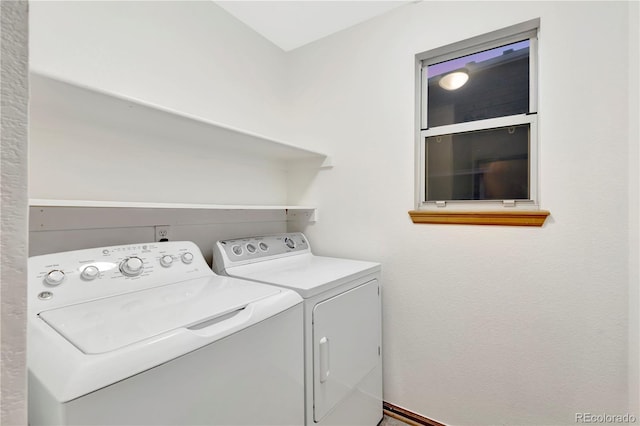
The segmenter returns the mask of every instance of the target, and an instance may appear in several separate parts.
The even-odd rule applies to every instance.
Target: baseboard
[[[413,426],[446,426],[446,425],[431,419],[425,417],[385,401],[383,401],[383,408],[384,414],[397,419]]]

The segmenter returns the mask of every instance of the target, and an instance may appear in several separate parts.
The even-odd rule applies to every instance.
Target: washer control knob
[[[291,249],[294,249],[296,246],[295,241],[288,237],[285,237],[284,242],[287,247]]]
[[[260,242],[259,246],[261,250],[266,252],[268,249],[268,245],[266,243],[262,242]]]
[[[243,251],[242,247],[239,245],[234,245],[232,248],[232,252],[237,256],[238,256],[242,255]]]
[[[143,271],[143,261],[138,257],[133,256],[123,260],[120,265],[120,270],[124,275],[129,276],[136,276],[140,275]]]
[[[82,278],[89,281],[96,279],[99,275],[99,269],[95,266],[91,265],[84,268],[81,273],[81,278]]]
[[[65,278],[65,275],[63,271],[59,270],[53,270],[49,272],[45,276],[44,280],[48,285],[53,286],[57,286],[63,282]]]
[[[181,255],[181,259],[183,263],[188,264],[193,263],[191,262],[195,259],[194,258],[193,254],[189,252],[186,252]]]
[[[255,245],[251,243],[250,243],[246,245],[247,252],[251,254],[255,253],[257,250]]]
[[[160,262],[161,266],[166,267],[170,267],[173,263],[174,260],[172,256],[170,255],[164,255],[160,258]]]

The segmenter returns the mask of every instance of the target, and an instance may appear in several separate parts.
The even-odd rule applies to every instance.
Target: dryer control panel
[[[297,232],[295,233],[288,233],[266,236],[260,236],[226,240],[221,240],[216,243],[213,248],[214,259],[213,264],[214,269],[218,274],[228,267],[274,259],[284,257],[298,255],[311,252],[310,246],[307,239],[302,233]]]
[[[144,243],[79,250],[31,257],[28,261],[28,307],[36,312],[67,305],[165,285],[188,279],[211,276],[212,273],[199,249],[193,242],[175,242]]]

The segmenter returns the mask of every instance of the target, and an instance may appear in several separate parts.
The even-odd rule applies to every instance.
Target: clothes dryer
[[[305,358],[305,411],[306,425],[351,425],[375,426],[382,420],[382,388],[380,264],[376,263],[319,256],[313,255],[308,241],[302,233],[288,233],[278,235],[217,241],[215,245],[213,267],[217,273],[277,286],[297,291],[304,299]]]
[[[197,246],[190,242],[167,242],[116,246],[36,256],[29,259],[28,318],[29,425],[298,425],[304,423],[303,374],[303,307],[301,297],[293,291],[248,281],[214,275]]]

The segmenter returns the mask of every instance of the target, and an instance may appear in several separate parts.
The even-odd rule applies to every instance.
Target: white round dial
[[[124,275],[129,276],[136,276],[140,275],[143,271],[143,261],[138,257],[133,256],[125,259],[121,262],[120,266],[120,270]]]
[[[246,247],[247,251],[251,254],[255,253],[256,251],[257,250],[255,245],[251,243],[250,243],[246,245]]]
[[[164,267],[170,267],[173,263],[174,258],[170,255],[163,255],[160,259],[160,264]]]
[[[193,260],[194,258],[193,254],[189,252],[186,252],[182,254],[181,257],[182,262],[186,264],[190,264]]]
[[[86,280],[92,280],[96,279],[99,275],[99,269],[95,266],[91,265],[84,268],[81,273],[81,277]]]
[[[237,256],[238,256],[242,255],[243,251],[242,247],[239,245],[234,245],[232,248],[232,252]]]
[[[44,279],[46,283],[52,286],[56,286],[60,284],[64,281],[65,277],[65,275],[63,271],[59,270],[53,270],[49,272],[48,272],[45,277]]]

